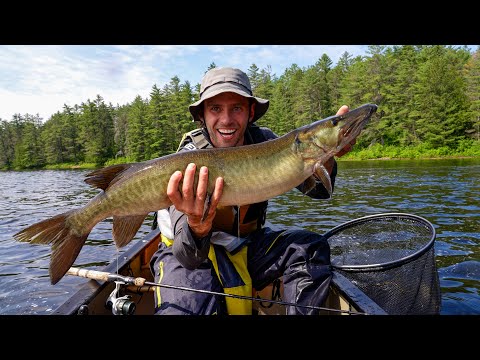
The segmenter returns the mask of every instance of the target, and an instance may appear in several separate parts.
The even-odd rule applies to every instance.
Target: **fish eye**
[[[298,134],[295,138],[295,140],[294,140],[296,145],[298,145],[302,143],[301,139],[300,141]]]

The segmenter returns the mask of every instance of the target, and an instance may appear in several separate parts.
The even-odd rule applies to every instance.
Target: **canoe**
[[[152,286],[116,285],[115,282],[90,279],[50,314],[58,315],[154,315],[154,298]],[[344,276],[334,270],[327,300],[320,311],[320,315],[383,315],[387,314],[382,308]],[[160,239],[160,233],[158,228],[149,233],[142,239],[136,241],[120,258],[104,268],[101,272],[137,278],[143,278],[150,282],[154,281],[149,268],[149,260],[157,249]],[[258,300],[252,302],[253,310],[252,315],[285,315],[286,305],[282,304],[281,297],[283,288],[280,278],[260,291],[255,291],[251,296]]]

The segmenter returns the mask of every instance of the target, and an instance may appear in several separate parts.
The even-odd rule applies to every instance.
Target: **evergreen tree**
[[[115,158],[127,156],[127,137],[128,119],[128,115],[130,107],[130,104],[125,104],[127,105],[117,106],[113,115],[114,128]]]
[[[298,96],[298,84],[303,74],[302,70],[295,64],[294,64],[283,73],[275,83],[270,101],[270,116],[262,120],[262,124],[271,128],[276,133],[279,135],[283,135],[295,128],[297,123],[298,113],[297,109],[299,105],[295,103],[296,99]]]
[[[128,123],[126,141],[126,152],[128,157],[134,161],[144,161],[149,159],[149,147],[147,141],[146,142],[148,128],[147,125],[147,103],[138,94],[129,108],[128,115]]]
[[[0,123],[0,169],[12,169],[15,159],[15,146],[16,140],[14,128],[13,123],[2,120]]]
[[[161,90],[154,84],[150,93],[150,98],[147,109],[147,117],[150,127],[148,130],[148,136],[150,149],[150,153],[152,158],[164,155],[168,153],[169,143],[168,134],[167,130],[169,126],[165,115],[166,103],[165,104],[166,99]]]
[[[34,116],[27,114],[25,116],[21,142],[19,143],[17,155],[17,164],[22,168],[34,168],[43,166],[45,162],[43,151],[43,144],[40,135],[41,119],[38,114]]]
[[[101,165],[106,161],[114,157],[114,135],[113,110],[111,105],[107,106],[99,94],[93,102],[89,100],[81,105],[82,114],[78,118],[80,123],[79,134],[79,139],[81,144],[85,150],[85,161]]]
[[[347,52],[344,52],[337,63],[337,65],[327,73],[328,92],[330,95],[330,109],[327,116],[333,115],[342,105],[344,105],[341,101],[341,92],[342,82],[352,63],[352,55]]]
[[[72,162],[76,164],[84,160],[84,151],[79,140],[79,125],[80,107],[77,105],[71,107],[64,105],[62,120],[62,133],[64,137],[65,141],[65,146],[67,154],[67,161]]]
[[[309,122],[327,117],[328,116],[332,115],[332,108],[331,104],[330,91],[327,78],[333,63],[331,59],[325,54],[324,53],[314,66],[308,68],[305,72],[304,80],[302,85],[303,91],[307,100],[309,109],[308,114],[310,119]]]
[[[460,63],[458,58],[454,51],[443,46],[433,46],[422,49],[422,56],[426,60],[419,65],[419,77],[416,86],[416,94],[415,98],[418,118],[417,125],[418,134],[427,145],[433,148],[446,146],[455,148],[459,140],[463,138],[468,127],[467,121],[468,117],[468,107],[465,91],[466,84],[460,72],[459,65],[462,69],[465,63]]]
[[[267,68],[260,70],[256,76],[255,87],[252,83],[252,91],[255,97],[256,96],[264,99],[268,99],[270,102],[270,106],[272,106],[270,99],[272,98],[274,89],[275,75],[272,75],[272,71],[271,66],[267,66]],[[262,117],[258,120],[257,124],[260,126],[271,121],[275,121],[270,110]]]
[[[480,140],[480,45],[465,65],[465,80],[467,85],[466,92],[470,104],[469,109],[469,116],[471,127],[465,131],[468,136],[478,141]]]
[[[385,84],[383,88],[384,94],[384,102],[382,106],[382,113],[386,115],[382,116],[383,131],[388,132],[388,144],[404,146],[413,145],[418,145],[420,140],[417,133],[415,117],[411,117],[412,112],[415,108],[415,89],[414,85],[417,81],[418,63],[419,58],[418,55],[419,50],[415,46],[408,45],[404,46],[394,46],[392,50],[386,52],[386,61],[388,67],[393,74]]]
[[[44,149],[46,161],[47,164],[55,164],[67,162],[67,156],[68,158],[66,147],[64,143],[64,137],[62,131],[62,121],[63,113],[57,112],[52,115],[48,121],[44,124],[42,134],[42,139],[44,143]]]

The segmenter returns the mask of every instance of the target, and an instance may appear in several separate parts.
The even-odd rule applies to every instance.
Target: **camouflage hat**
[[[252,95],[251,85],[247,74],[240,70],[235,68],[225,67],[220,67],[209,70],[203,77],[200,89],[200,100],[199,100],[188,107],[193,117],[194,121],[200,121],[199,112],[203,110],[201,105],[203,101],[224,92],[233,92],[245,97],[254,99],[256,101],[255,112],[252,123],[265,114],[269,106],[269,100],[256,97]]]

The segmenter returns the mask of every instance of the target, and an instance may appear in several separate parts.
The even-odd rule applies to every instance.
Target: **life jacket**
[[[247,246],[237,248],[234,253],[228,251],[212,239],[208,256],[222,285],[225,293],[234,295],[247,296],[252,296],[252,282],[247,267]],[[258,203],[236,206],[217,207],[216,215],[213,224],[214,231],[221,231],[231,235],[243,237],[264,226],[268,201]],[[184,134],[176,152],[189,150],[213,148],[205,128],[199,128]],[[233,315],[252,315],[252,301],[230,297],[226,297],[227,313]],[[267,129],[263,129],[253,124],[248,127],[245,135],[247,143],[258,143],[277,137],[274,133]],[[169,234],[173,239],[171,230],[163,231],[161,225],[162,241],[170,247],[173,240],[164,235]],[[168,223],[168,213],[163,216]]]

